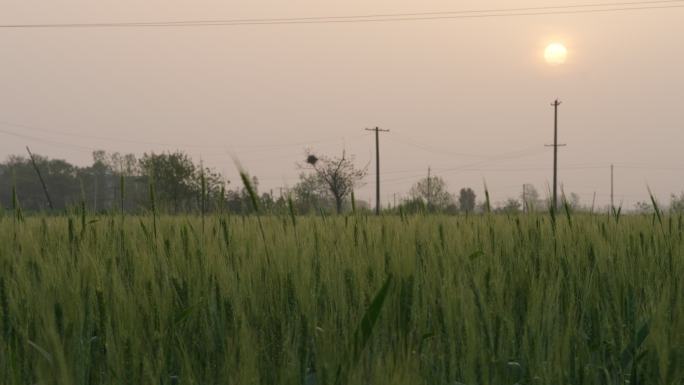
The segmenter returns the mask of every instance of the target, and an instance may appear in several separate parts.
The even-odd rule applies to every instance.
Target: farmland
[[[58,216],[22,216],[7,210],[0,220],[0,382],[4,384],[623,384],[682,384],[684,380],[684,219],[675,215],[598,215],[565,213],[553,219],[548,214],[480,215],[295,216],[291,215],[237,216],[91,215],[84,212]]]

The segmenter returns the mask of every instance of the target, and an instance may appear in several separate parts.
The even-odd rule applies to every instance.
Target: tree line
[[[152,209],[171,214],[181,213],[226,211],[241,214],[251,213],[254,209],[251,195],[242,183],[232,186],[230,181],[218,172],[192,160],[189,155],[181,151],[157,153],[146,153],[139,157],[133,154],[108,153],[104,151],[94,151],[90,166],[78,166],[61,159],[52,159],[39,155],[23,156],[13,155],[0,164],[0,208],[20,207],[26,211],[63,211],[73,207],[84,207],[94,212],[124,211],[134,213]],[[370,210],[370,203],[354,198],[354,191],[362,187],[369,168],[356,166],[354,157],[343,152],[341,156],[327,156],[307,151],[303,163],[297,165],[300,173],[298,182],[290,188],[260,192],[258,177],[249,177],[249,183],[261,209],[268,212],[283,212],[294,210],[299,214],[320,213],[339,213],[350,210]],[[384,210],[397,213],[438,212],[451,214],[490,211],[509,213],[549,210],[548,198],[542,199],[533,185],[525,184],[521,196],[508,199],[492,207],[488,197],[479,201],[473,189],[465,186],[456,195],[450,192],[444,179],[438,176],[429,176],[419,180],[411,187],[407,197]],[[582,205],[577,194],[562,195],[563,203],[575,210],[595,210]],[[670,210],[684,211],[684,193],[679,196],[671,195]],[[652,212],[652,205],[648,202],[638,202],[633,211],[645,213]]]
[[[133,213],[151,209],[153,203],[155,209],[170,214],[181,213],[227,211],[235,213],[251,213],[254,209],[250,193],[242,183],[234,187],[228,179],[215,170],[194,162],[189,155],[181,151],[158,153],[146,153],[139,157],[133,154],[108,153],[104,151],[94,151],[91,165],[81,167],[60,159],[52,159],[39,155],[25,156],[13,155],[0,164],[0,208],[20,207],[25,211],[63,211],[73,207],[84,207],[95,212],[123,211]],[[354,189],[360,187],[368,169],[355,167],[354,158],[343,154],[337,157],[318,156],[309,153],[304,163],[298,166],[301,171],[298,183],[293,187],[278,191],[260,192],[258,177],[249,177],[250,187],[256,195],[261,209],[270,212],[289,210],[290,206],[299,213],[323,212],[340,212],[350,209]],[[359,209],[367,209],[368,205],[359,201]]]

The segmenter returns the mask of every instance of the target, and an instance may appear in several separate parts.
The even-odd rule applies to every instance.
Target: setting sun
[[[565,63],[567,56],[567,51],[566,47],[562,44],[558,43],[552,43],[545,48],[544,57],[547,63],[553,65],[559,65]]]

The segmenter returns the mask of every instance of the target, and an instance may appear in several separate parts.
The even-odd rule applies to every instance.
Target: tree
[[[335,201],[336,213],[341,213],[344,200],[350,195],[354,188],[360,186],[362,179],[367,175],[367,166],[362,169],[357,169],[354,164],[353,157],[347,158],[344,151],[341,157],[337,157],[317,156],[309,152],[307,156],[306,163],[310,169],[314,170],[316,175],[327,187]]]
[[[94,211],[110,209],[116,200],[116,189],[119,182],[117,177],[117,173],[110,165],[107,155],[104,151],[93,151],[93,161],[92,165],[83,169],[80,177],[85,187],[86,199],[90,204]]]
[[[642,214],[647,214],[652,212],[652,205],[649,203],[644,201],[640,201],[635,204],[635,212]]]
[[[579,210],[581,207],[581,199],[578,193],[571,192],[567,198],[563,192],[562,198],[563,202],[568,204],[568,206],[574,210]]]
[[[83,184],[86,201],[91,203],[91,207],[95,210],[120,209],[121,202],[120,187],[123,179],[125,191],[123,204],[125,210],[136,210],[149,201],[148,181],[141,167],[140,162],[134,154],[107,153],[101,150],[92,152],[93,164],[80,170],[79,179]]]
[[[471,212],[475,209],[476,201],[476,195],[474,191],[470,188],[461,188],[459,195],[459,206],[461,211],[465,211],[467,213]]]
[[[502,212],[511,214],[513,213],[517,213],[520,211],[522,204],[521,206],[521,202],[514,198],[510,198],[506,200],[506,201],[503,205],[500,210]]]
[[[148,184],[153,179],[158,200],[161,204],[172,202],[174,209],[201,207],[203,189],[206,209],[210,209],[212,205],[218,206],[227,181],[219,174],[210,169],[195,165],[187,155],[181,152],[160,154],[146,154],[140,161],[132,154],[107,153],[103,151],[94,151],[93,156],[93,163],[86,167],[80,167],[63,160],[49,158],[34,154],[35,163],[43,177],[55,209],[61,210],[83,202],[87,208],[97,211],[121,208],[120,187],[122,178],[125,186],[123,208],[127,211],[136,210],[147,205],[150,199]],[[42,186],[30,159],[22,156],[11,156],[0,165],[0,205],[11,206],[12,191],[9,187],[14,186],[24,209],[32,211],[47,209],[46,199]]]
[[[15,186],[17,194],[22,203],[22,207],[28,210],[41,210],[49,208],[42,186],[30,159],[22,156],[10,156],[3,166],[3,170],[0,174],[0,185],[3,189],[0,193],[0,199],[6,206],[11,200],[11,186]],[[51,159],[34,153],[36,165],[44,179],[51,196],[55,209],[64,209],[69,205],[78,202],[81,198],[81,190],[77,175],[78,168],[63,160]]]
[[[162,203],[170,204],[174,211],[188,210],[201,205],[203,187],[202,180],[204,180],[205,199],[209,202],[216,202],[214,198],[219,196],[228,182],[218,173],[201,165],[196,165],[188,155],[180,150],[173,153],[151,154],[144,154],[139,161],[140,168],[152,182],[155,188],[157,199]]]
[[[150,154],[145,153],[140,160],[140,165],[147,176],[151,179],[156,191],[156,195],[160,202],[165,203],[170,203],[176,213],[180,211],[194,197],[195,187],[193,178],[196,172],[196,167],[188,155],[179,151],[174,153]]]
[[[207,212],[213,209],[217,210],[225,205],[225,189],[229,183],[221,174],[210,168],[204,166],[201,162],[199,166],[195,164],[196,170],[191,179],[195,199],[197,208],[203,209]]]
[[[670,208],[672,212],[680,213],[684,213],[684,192],[683,192],[678,196],[674,194],[671,195],[671,203]]]
[[[424,200],[420,198],[410,198],[402,201],[399,205],[399,212],[410,214],[422,212],[426,212],[426,205]]]
[[[535,208],[543,206],[543,202],[541,202],[537,189],[531,184],[524,184],[523,188],[523,192],[521,195],[522,204],[525,211],[534,211]]]
[[[108,153],[102,150],[93,151],[93,157],[94,163],[101,163],[103,164],[112,171],[117,174],[121,174],[128,176],[139,175],[140,173],[139,163],[134,154],[125,154],[123,155],[118,152]]]
[[[311,174],[301,173],[299,177],[299,181],[292,189],[298,212],[303,213],[307,213],[322,208],[331,208],[335,205],[334,201],[324,181],[315,173]]]
[[[421,199],[427,204],[428,210],[445,210],[449,205],[453,203],[454,199],[451,193],[449,193],[445,182],[441,177],[433,176],[422,179],[413,185],[410,191],[410,196],[414,199]]]
[[[251,195],[249,190],[246,185],[243,185],[239,193],[239,198],[242,202],[242,206],[245,212],[252,212],[256,210],[252,201]],[[252,190],[256,197],[259,197],[259,186],[260,184],[257,176],[252,176],[250,185]]]

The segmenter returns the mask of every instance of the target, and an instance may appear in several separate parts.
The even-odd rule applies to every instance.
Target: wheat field
[[[83,211],[60,216],[25,216],[8,210],[0,220],[0,384],[33,384],[570,384],[684,384],[684,255],[683,218],[672,215],[635,216],[572,214],[554,217],[547,214],[446,216],[428,215],[374,217],[362,215],[304,217],[284,216],[158,216],[90,215]]]

